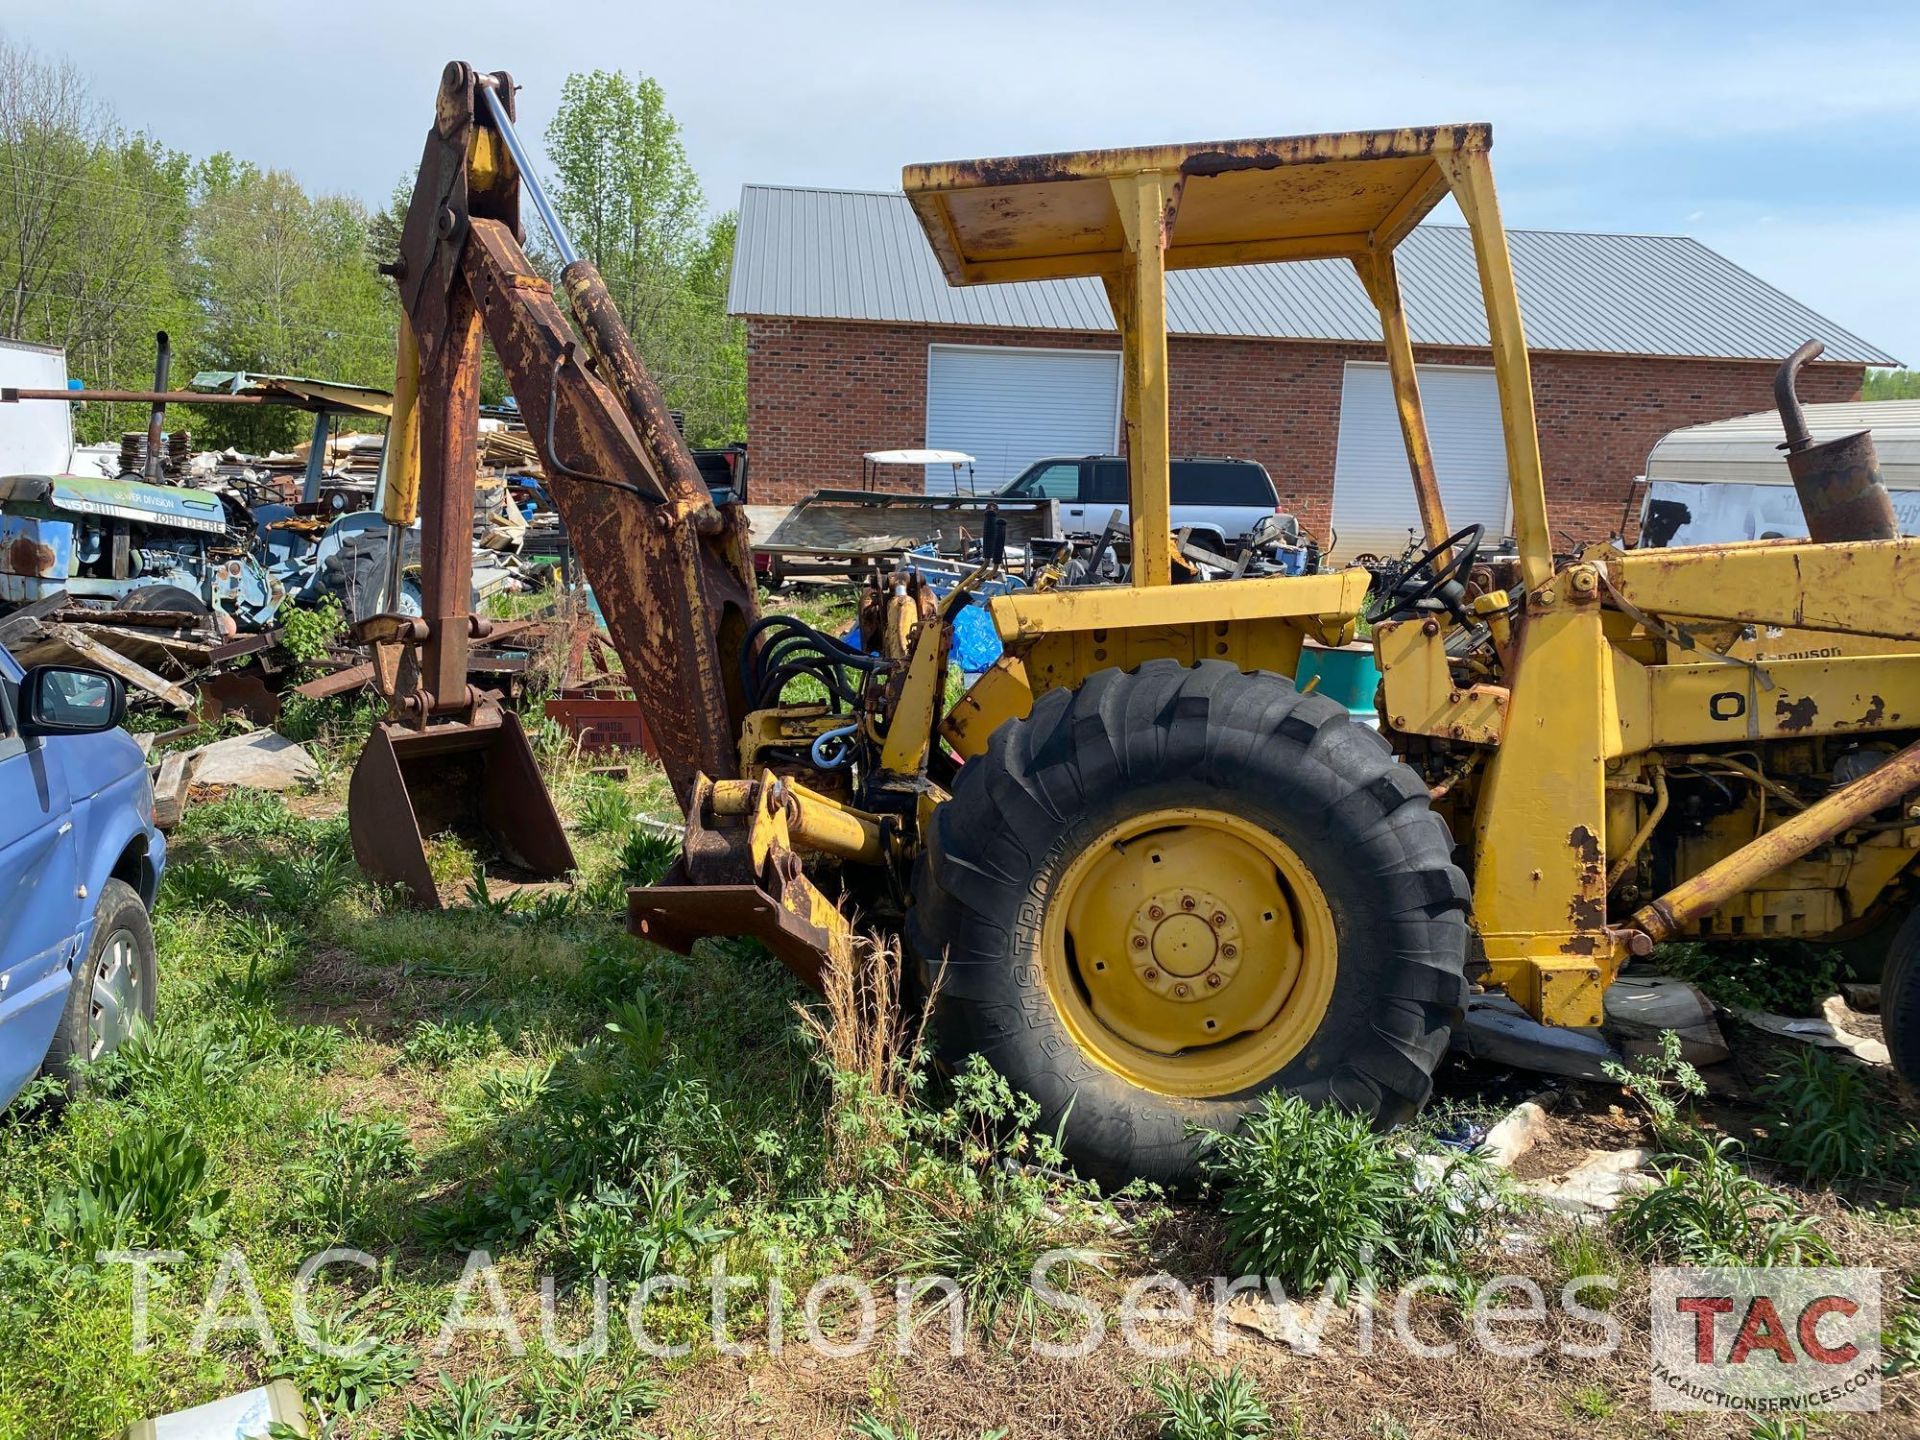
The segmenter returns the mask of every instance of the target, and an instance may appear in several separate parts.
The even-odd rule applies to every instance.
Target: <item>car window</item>
[[[1174,461],[1171,467],[1171,498],[1173,503],[1187,505],[1215,505],[1271,508],[1278,502],[1274,487],[1263,467],[1250,462],[1210,461]]]
[[[1123,505],[1129,503],[1128,475],[1125,461],[1110,460],[1094,462],[1090,467],[1085,498],[1088,503]]]
[[[1019,478],[1005,493],[1018,496],[1028,496],[1064,500],[1077,500],[1079,496],[1079,461],[1055,463],[1037,467]]]

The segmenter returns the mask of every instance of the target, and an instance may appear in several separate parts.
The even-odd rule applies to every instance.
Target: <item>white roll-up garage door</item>
[[[1117,444],[1120,369],[1118,352],[1081,352],[1019,347],[976,347],[930,345],[925,442],[929,448],[960,451],[976,456],[975,481],[980,490],[994,489],[1018,475],[1031,461],[1050,455],[1113,454]],[[928,492],[950,491],[955,480],[948,466],[929,467]]]
[[[1406,545],[1409,528],[1419,529],[1420,522],[1388,369],[1384,363],[1348,362],[1345,368],[1335,470],[1333,522],[1338,559],[1365,552],[1397,556]],[[1439,484],[1449,524],[1455,530],[1474,523],[1485,524],[1489,543],[1507,533],[1509,501],[1504,443],[1494,371],[1481,367],[1417,366],[1418,381]]]

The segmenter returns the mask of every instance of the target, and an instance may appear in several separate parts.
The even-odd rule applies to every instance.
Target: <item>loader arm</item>
[[[396,279],[420,357],[420,500],[428,632],[421,652],[423,681],[433,714],[457,714],[465,702],[470,537],[482,334],[491,345],[541,458],[549,490],[644,713],[676,796],[685,806],[699,774],[726,779],[738,774],[737,736],[745,708],[737,691],[738,653],[756,612],[747,527],[739,507],[716,508],[593,263],[576,257],[536,189],[534,199],[553,229],[578,335],[522,247],[519,213],[523,182],[508,74],[483,75],[456,61],[445,72],[405,226]]]

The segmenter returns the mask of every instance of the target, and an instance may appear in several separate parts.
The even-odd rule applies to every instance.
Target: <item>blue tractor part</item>
[[[0,478],[0,605],[28,604],[63,592],[75,600],[117,603],[139,591],[167,585],[191,593],[205,605],[228,615],[243,630],[269,626],[284,597],[284,589],[253,554],[255,527],[244,506],[212,491],[105,477],[21,475]]]

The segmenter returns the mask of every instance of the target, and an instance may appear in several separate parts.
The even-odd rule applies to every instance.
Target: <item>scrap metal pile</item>
[[[78,662],[109,670],[124,679],[134,708],[174,714],[182,727],[237,712],[270,725],[290,688],[313,699],[350,694],[374,680],[371,651],[349,639],[351,625],[382,610],[419,615],[419,529],[388,527],[377,506],[384,475],[389,392],[291,377],[220,373],[196,375],[191,392],[166,392],[165,339],[154,392],[6,392],[7,402],[149,402],[153,423],[112,443],[77,448],[65,474],[0,476],[0,641],[24,663]],[[548,504],[535,446],[510,411],[480,419],[472,521],[474,609],[495,596],[564,584],[566,533]],[[474,685],[512,693],[547,653],[559,657],[544,682],[573,696],[620,703],[588,646],[586,606],[561,593],[539,618],[499,623],[469,659]],[[195,448],[189,430],[160,423],[167,403],[271,403],[298,407],[314,415],[313,438],[285,450],[260,454]],[[338,617],[338,625],[297,623],[301,610]],[[401,536],[399,566],[390,565],[390,535]],[[538,556],[527,552],[529,526],[541,537]]]

